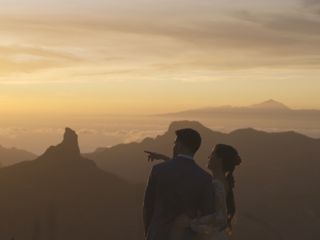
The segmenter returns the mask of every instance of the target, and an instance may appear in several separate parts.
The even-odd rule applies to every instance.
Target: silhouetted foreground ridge
[[[28,239],[37,240],[71,240],[130,239],[141,239],[140,232],[141,227],[139,214],[140,208],[140,200],[137,200],[137,194],[134,187],[125,181],[98,168],[94,162],[81,156],[79,147],[77,134],[68,127],[65,132],[63,141],[58,145],[49,147],[45,153],[33,161],[20,163],[9,167],[0,169],[0,239],[4,240],[13,238],[24,240]]]

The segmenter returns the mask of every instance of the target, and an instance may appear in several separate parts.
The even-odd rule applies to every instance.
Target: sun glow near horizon
[[[320,98],[318,92],[320,88],[320,52],[318,46],[320,38],[320,17],[317,11],[318,5],[309,1],[284,1],[278,6],[273,0],[261,7],[254,1],[244,0],[232,6],[218,1],[186,1],[182,8],[180,0],[152,2],[145,0],[123,1],[94,1],[89,4],[85,1],[78,0],[69,5],[60,1],[31,1],[21,0],[14,4],[10,1],[4,0],[1,17],[0,28],[2,35],[0,42],[0,81],[1,113],[64,114],[71,113],[80,114],[131,114],[160,113],[208,106],[231,105],[242,106],[273,98],[283,102],[295,108],[320,108]]]

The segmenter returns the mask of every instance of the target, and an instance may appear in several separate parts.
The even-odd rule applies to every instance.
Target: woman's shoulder
[[[218,179],[213,178],[212,183],[213,186],[215,190],[216,191],[224,193],[226,193],[226,186],[224,182]]]

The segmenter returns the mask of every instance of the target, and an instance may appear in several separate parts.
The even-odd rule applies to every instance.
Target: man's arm
[[[204,186],[203,190],[203,194],[201,198],[201,214],[202,216],[211,214],[215,213],[215,199],[214,190],[211,179],[205,183]]]
[[[154,166],[150,174],[147,186],[145,191],[143,209],[143,218],[144,226],[145,236],[147,235],[150,223],[153,215],[155,198],[156,189],[155,186],[155,173]]]
[[[149,151],[144,151],[148,156],[148,161],[151,162],[155,161],[156,160],[160,160],[167,161],[171,160],[171,158],[163,154],[158,153]]]

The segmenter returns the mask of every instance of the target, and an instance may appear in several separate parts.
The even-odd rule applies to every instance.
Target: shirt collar
[[[194,160],[194,158],[192,156],[184,154],[179,154],[175,157],[180,157],[190,159],[190,160]]]

